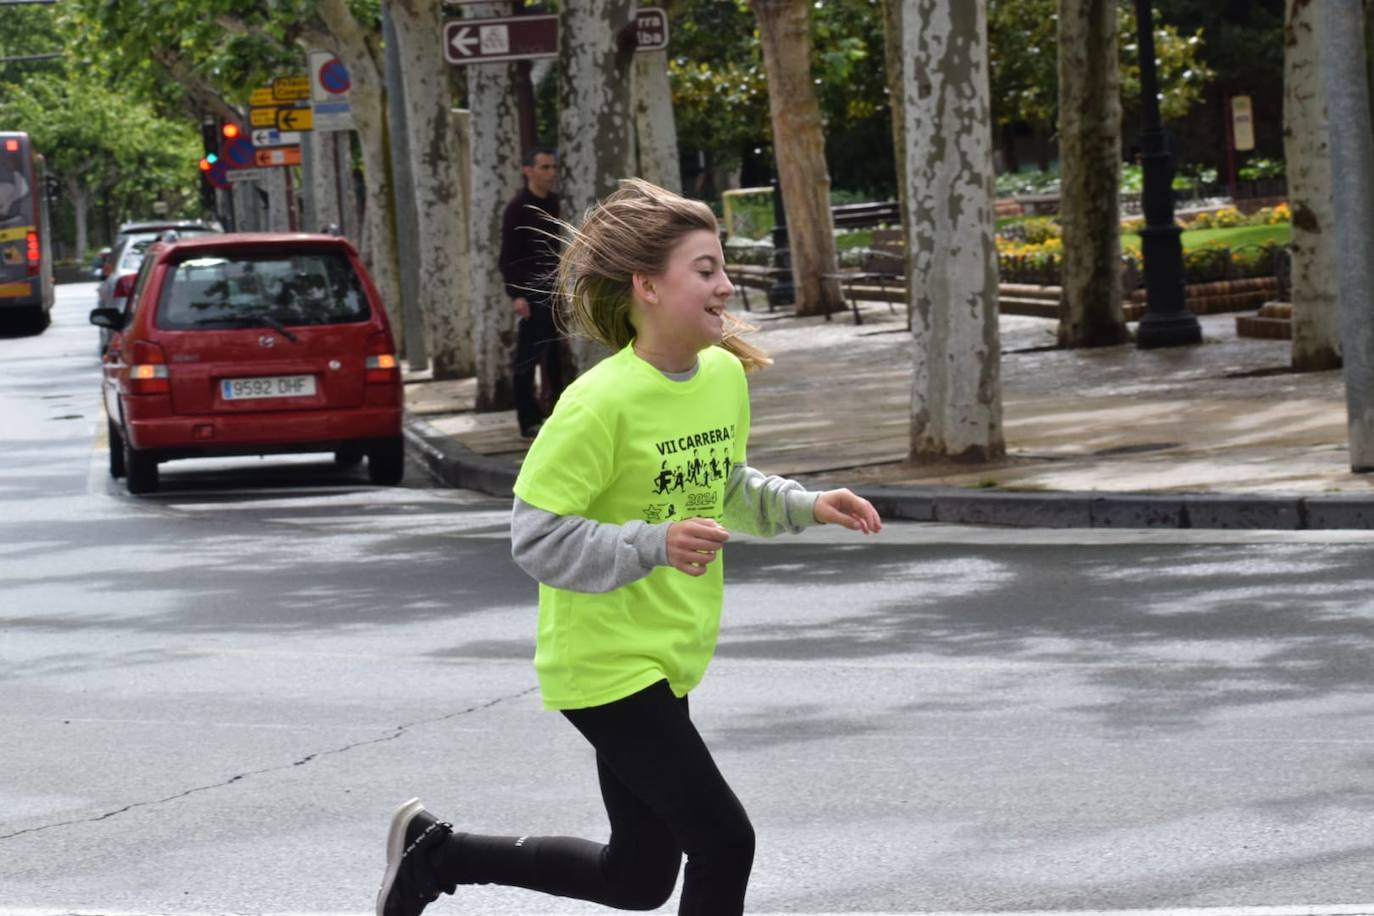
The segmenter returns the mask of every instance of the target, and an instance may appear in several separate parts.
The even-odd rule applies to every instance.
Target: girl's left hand
[[[881,518],[870,502],[847,489],[842,488],[822,492],[815,503],[814,514],[817,521],[824,524],[838,524],[850,529],[868,534],[878,533],[882,528]]]

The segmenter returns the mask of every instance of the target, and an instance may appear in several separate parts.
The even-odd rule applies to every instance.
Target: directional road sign
[[[271,84],[274,101],[281,102],[310,99],[310,80],[308,76],[276,77]]]
[[[488,63],[554,57],[558,56],[558,14],[511,17],[450,20],[444,24],[443,43],[445,60],[452,64]]]
[[[313,110],[309,107],[298,107],[296,108],[278,108],[276,128],[280,131],[292,132],[313,130]]]
[[[272,167],[298,165],[301,163],[301,150],[299,146],[288,146],[258,150],[256,154],[256,164],[260,167]]]
[[[637,10],[636,25],[636,51],[648,51],[663,50],[667,48],[669,36],[668,15],[664,9],[652,7],[644,7]]]
[[[271,86],[254,88],[250,96],[250,106],[255,107],[269,107],[274,105],[276,100]]]
[[[301,142],[300,132],[285,132],[279,131],[274,128],[265,128],[252,130],[252,142],[255,147],[260,148],[297,145]]]
[[[309,101],[296,101],[284,102],[272,107],[256,107],[250,109],[250,126],[255,129],[274,129],[285,132],[313,130],[313,114]]]
[[[445,60],[452,64],[488,63],[554,57],[558,56],[559,30],[557,14],[529,16],[448,20],[444,25],[443,42]],[[638,10],[635,23],[636,51],[662,50],[668,47],[669,31],[667,14],[662,8],[646,7]]]

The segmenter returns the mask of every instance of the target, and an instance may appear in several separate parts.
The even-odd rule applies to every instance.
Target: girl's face
[[[722,248],[716,235],[708,230],[695,230],[682,238],[672,250],[663,274],[635,276],[635,298],[639,320],[637,330],[642,342],[695,353],[721,341],[723,332],[723,310],[735,289],[725,274]]]

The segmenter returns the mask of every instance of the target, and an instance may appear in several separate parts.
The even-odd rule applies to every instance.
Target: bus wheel
[[[46,330],[50,324],[50,312],[39,306],[30,310],[26,318],[27,329],[31,334],[36,335],[42,334]]]

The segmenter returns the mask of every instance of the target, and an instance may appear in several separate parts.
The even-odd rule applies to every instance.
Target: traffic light
[[[198,164],[201,177],[201,190],[202,202],[207,210],[213,212],[215,208],[215,188],[223,189],[229,187],[219,152],[222,131],[231,124],[223,124],[213,119],[207,119],[202,124],[201,128],[203,147],[203,155]],[[236,132],[238,125],[232,125]]]

